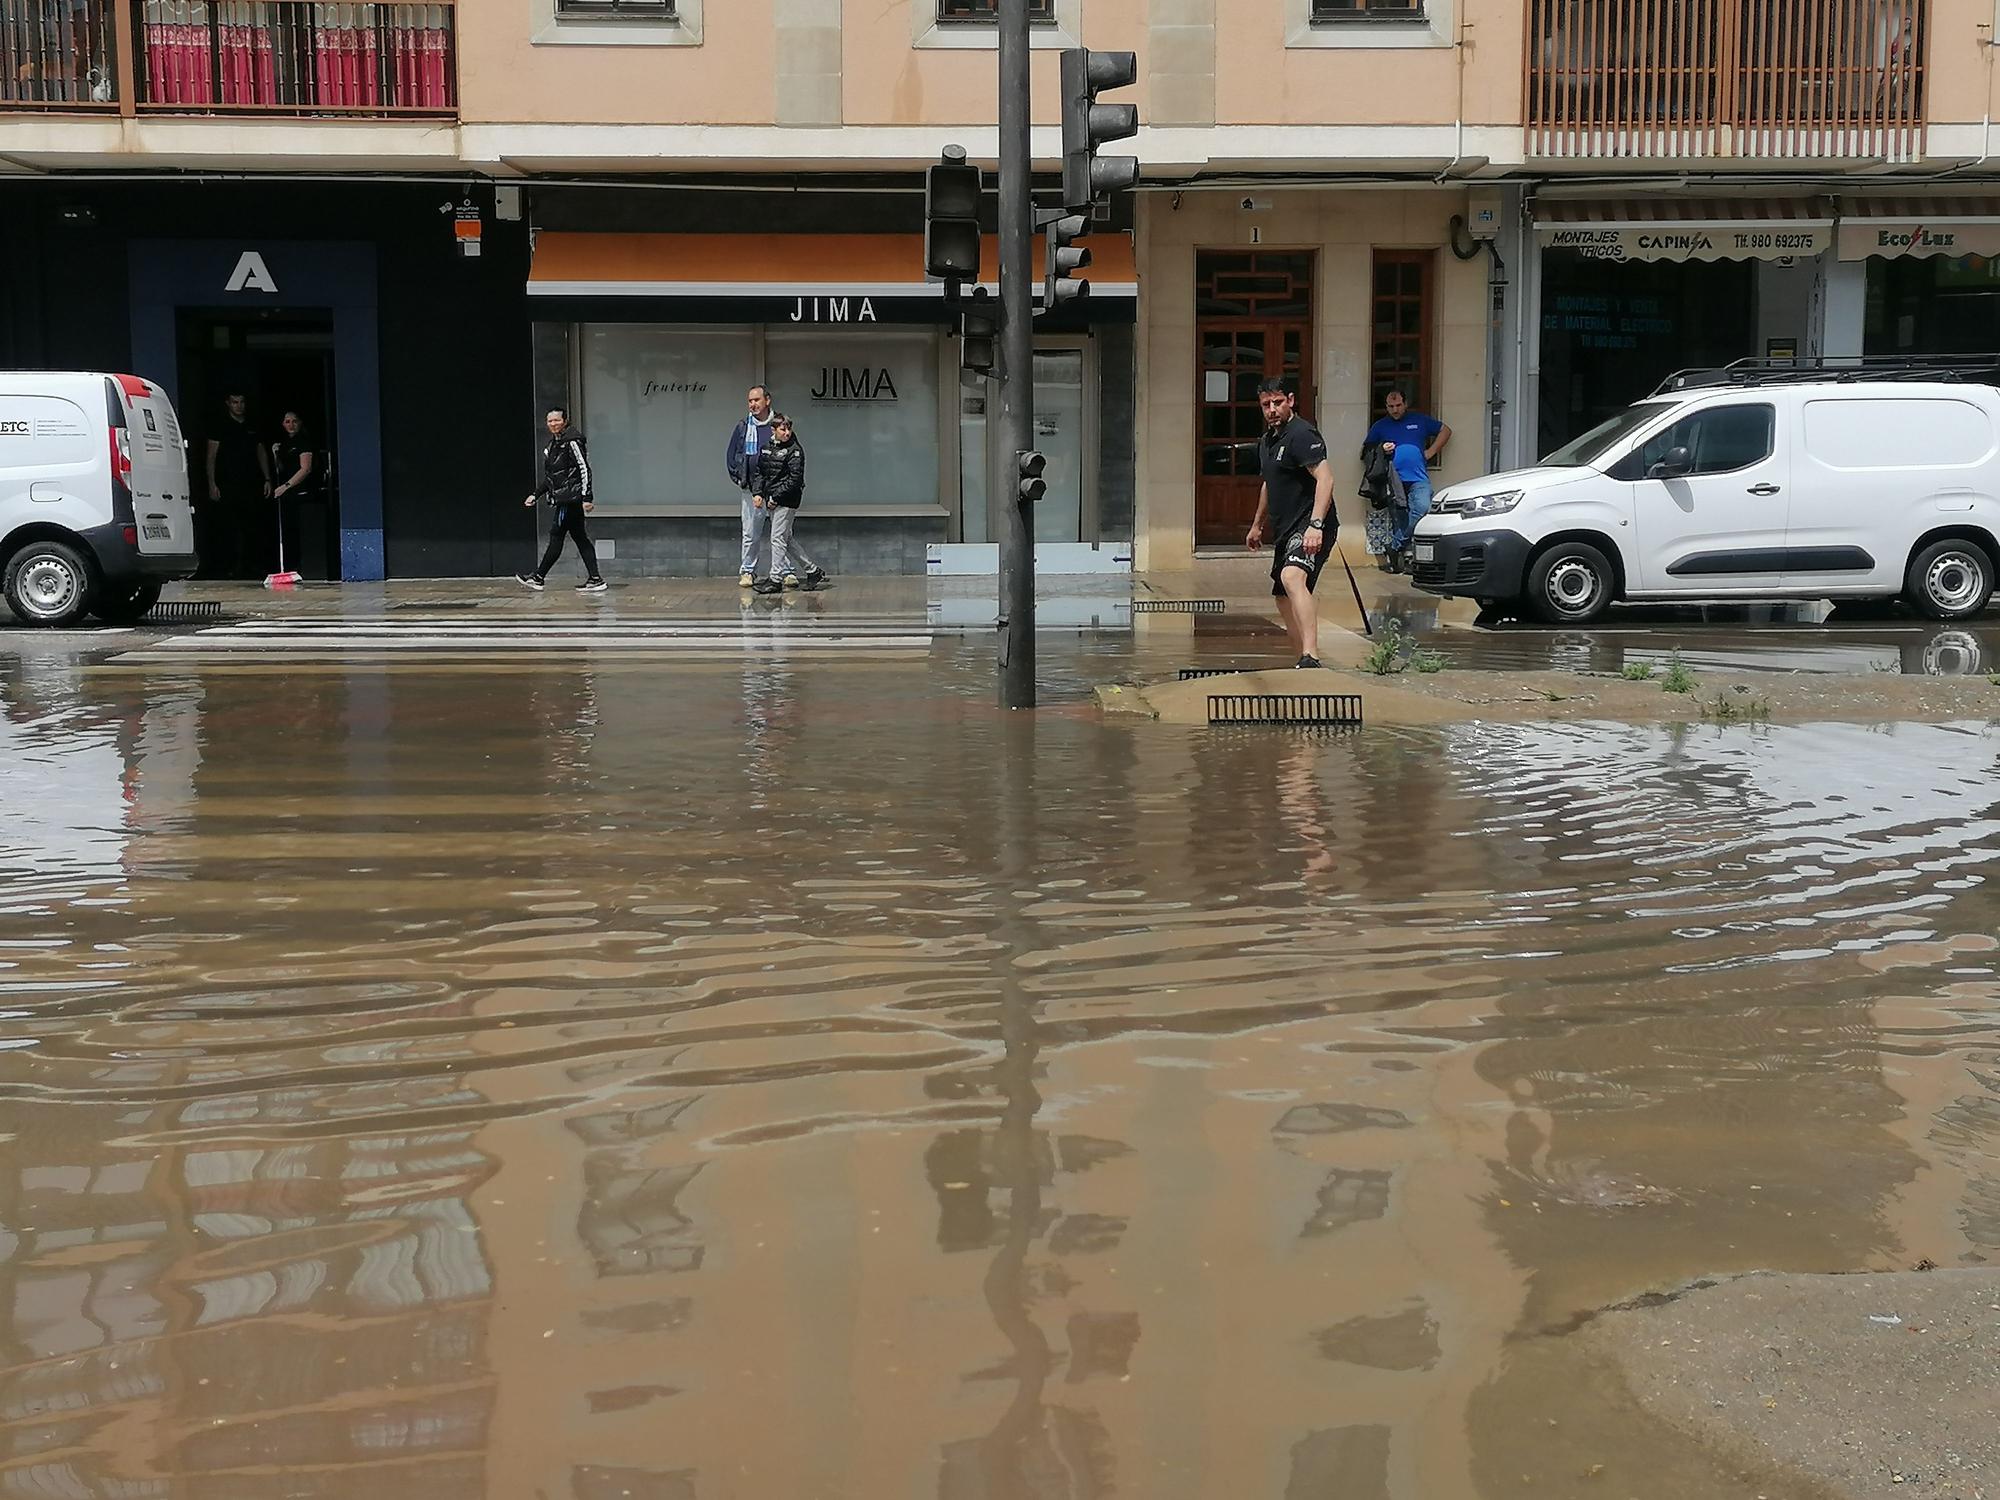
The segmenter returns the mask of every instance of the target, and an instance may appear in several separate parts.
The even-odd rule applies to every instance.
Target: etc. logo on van
[[[30,424],[25,421],[0,421],[0,437],[25,437],[30,436]]]

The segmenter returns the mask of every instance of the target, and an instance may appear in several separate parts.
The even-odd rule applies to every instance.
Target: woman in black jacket
[[[792,531],[804,493],[805,455],[787,416],[780,414],[773,419],[772,442],[760,452],[758,460],[758,491],[753,498],[756,505],[769,507],[771,515],[770,576],[753,586],[758,593],[776,593],[785,588],[818,589],[826,580],[826,572],[814,564],[793,541]]]

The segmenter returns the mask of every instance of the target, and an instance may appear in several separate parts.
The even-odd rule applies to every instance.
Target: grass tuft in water
[[[1676,650],[1670,656],[1667,671],[1661,679],[1663,691],[1680,694],[1692,694],[1697,684],[1695,676],[1682,660],[1680,653]]]
[[[1713,700],[1701,704],[1701,716],[1704,721],[1718,724],[1767,722],[1771,716],[1768,701],[1757,698],[1718,693]]]
[[[1411,664],[1419,674],[1434,674],[1444,669],[1448,665],[1447,660],[1441,653],[1428,649],[1419,649],[1411,656]]]

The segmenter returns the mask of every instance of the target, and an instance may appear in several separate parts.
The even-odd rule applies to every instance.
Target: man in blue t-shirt
[[[1395,471],[1403,482],[1407,496],[1407,508],[1395,507],[1387,565],[1391,573],[1407,570],[1407,554],[1415,526],[1429,510],[1433,493],[1428,468],[1451,438],[1451,428],[1436,418],[1410,410],[1404,392],[1392,388],[1385,397],[1385,415],[1371,426],[1364,441],[1363,456],[1378,446],[1392,454]]]

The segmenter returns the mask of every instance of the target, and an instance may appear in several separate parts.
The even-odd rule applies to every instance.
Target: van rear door
[[[112,393],[122,404],[126,420],[125,450],[129,459],[129,478],[140,553],[148,555],[187,555],[195,551],[186,451],[175,412],[162,389],[140,377],[123,375],[112,378]]]

